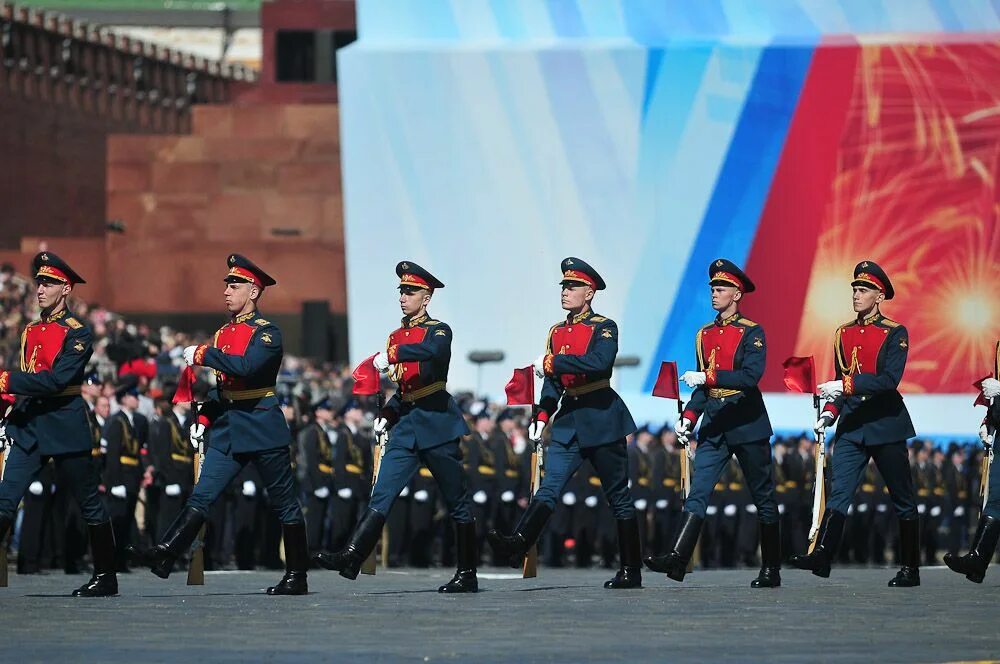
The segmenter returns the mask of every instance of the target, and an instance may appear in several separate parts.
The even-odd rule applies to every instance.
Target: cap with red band
[[[745,273],[734,263],[728,259],[718,258],[710,264],[708,269],[709,283],[712,286],[726,286],[735,287],[744,293],[749,293],[755,291],[755,285]]]
[[[423,289],[432,291],[436,289],[444,288],[444,284],[425,269],[419,265],[410,261],[401,261],[396,268],[396,274],[400,279],[399,288],[405,287]]]
[[[276,285],[276,281],[269,275],[247,258],[238,254],[231,254],[227,261],[229,270],[224,280],[228,282],[244,282],[251,283],[261,288],[269,286]]]
[[[55,254],[47,251],[36,255],[32,262],[32,271],[37,279],[47,279],[72,285],[87,283],[68,264]]]
[[[852,281],[852,285],[856,285],[869,287],[873,287],[884,293],[886,301],[894,298],[894,289],[885,271],[877,264],[872,261],[866,260],[857,264],[854,270],[854,276]]]
[[[594,268],[584,261],[575,257],[568,257],[561,262],[561,266],[562,276],[561,285],[574,284],[584,284],[595,290],[602,290],[606,288],[605,282]]]

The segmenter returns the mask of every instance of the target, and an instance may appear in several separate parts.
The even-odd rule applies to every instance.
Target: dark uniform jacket
[[[194,473],[195,451],[189,442],[186,423],[180,422],[176,414],[171,411],[165,416],[160,417],[151,424],[148,448],[153,466],[156,470],[156,483],[162,486],[175,484],[180,485],[183,491],[191,491],[194,483]]]
[[[104,429],[104,438],[107,442],[105,474],[105,485],[110,489],[115,486],[121,485],[125,487],[129,495],[137,495],[143,478],[142,455],[143,443],[137,433],[138,420],[142,417],[139,413],[133,413],[131,422],[124,411],[120,410],[109,418]]]

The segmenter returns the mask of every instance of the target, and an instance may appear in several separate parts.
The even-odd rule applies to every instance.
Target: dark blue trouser
[[[906,443],[902,441],[882,445],[866,446],[861,443],[838,439],[835,444],[831,462],[832,486],[826,502],[827,508],[846,515],[851,504],[858,485],[870,458],[874,460],[877,467],[884,480],[898,518],[908,520],[918,518],[914,489]]]
[[[734,455],[739,463],[752,498],[757,508],[757,517],[761,523],[777,523],[779,518],[773,481],[771,448],[767,439],[740,445],[730,445],[724,442],[699,442],[696,452],[691,487],[688,497],[684,504],[683,511],[705,518],[709,499],[719,479]]]
[[[53,456],[59,476],[69,479],[69,488],[80,507],[83,518],[89,524],[94,525],[108,521],[109,517],[100,498],[98,487],[100,483],[99,470],[90,450],[78,453]],[[14,519],[19,504],[25,492],[49,458],[40,454],[37,445],[32,452],[26,452],[17,445],[13,445],[7,457],[3,480],[0,484],[0,514]]]
[[[458,438],[428,449],[406,449],[389,443],[379,468],[379,472],[368,507],[387,517],[395,500],[417,471],[422,463],[429,469],[439,487],[453,520],[459,523],[472,523],[468,486]]]
[[[584,460],[589,460],[601,482],[602,488],[616,519],[622,520],[634,518],[635,510],[628,484],[628,461],[625,438],[603,445],[581,448],[575,438],[568,444],[552,441],[546,448],[544,460],[544,473],[541,484],[533,499],[538,501],[554,509],[564,487],[578,469]]]
[[[206,454],[199,481],[186,505],[207,514],[209,509],[230,483],[248,463],[253,462],[264,483],[270,508],[275,512],[281,522],[285,524],[303,523],[303,511],[295,492],[289,448],[285,447],[250,453],[224,453],[209,446]]]

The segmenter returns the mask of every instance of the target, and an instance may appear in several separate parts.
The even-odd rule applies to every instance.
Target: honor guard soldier
[[[149,450],[155,472],[155,481],[162,489],[157,522],[159,531],[151,534],[155,542],[159,540],[180,513],[193,488],[193,478],[195,458],[194,451],[188,439],[190,410],[187,404],[172,404],[169,391],[165,390],[165,394],[157,400],[156,405],[159,417],[151,423],[150,432]]]
[[[291,433],[279,405],[275,386],[283,355],[280,329],[257,311],[258,300],[266,288],[276,284],[275,280],[245,257],[234,254],[229,256],[224,297],[231,320],[216,332],[212,342],[185,348],[183,354],[188,365],[209,367],[215,370],[217,384],[190,431],[193,443],[203,440],[208,427],[210,439],[199,481],[184,509],[167,531],[160,544],[148,550],[131,549],[136,558],[162,578],[168,577],[177,559],[188,550],[207,518],[209,509],[244,467],[252,461],[263,480],[271,508],[280,519],[284,536],[286,573],[278,584],[267,589],[268,595],[302,595],[307,593],[308,556],[306,530],[301,506],[296,496],[290,456]]]
[[[906,443],[915,433],[910,417],[898,389],[905,367],[910,336],[904,326],[883,316],[879,304],[894,297],[894,289],[884,270],[872,261],[863,261],[854,268],[853,305],[857,318],[837,328],[834,345],[836,380],[819,385],[820,395],[828,401],[816,425],[817,432],[823,432],[839,417],[831,464],[832,484],[816,546],[810,554],[792,556],[788,561],[795,567],[812,571],[815,576],[828,577],[844,533],[847,514],[860,479],[870,458],[874,460],[888,488],[899,522],[901,569],[888,584],[891,588],[919,586],[919,521]]]
[[[616,575],[603,585],[612,589],[641,587],[641,559],[638,521],[628,483],[628,459],[625,437],[636,431],[636,426],[623,400],[609,385],[618,348],[618,329],[615,322],[592,311],[592,302],[596,292],[605,288],[605,283],[596,270],[579,258],[571,257],[562,260],[561,303],[568,317],[551,328],[545,351],[534,363],[536,375],[544,379],[537,417],[529,426],[529,439],[538,442],[550,421],[551,441],[546,452],[544,478],[512,534],[506,535],[494,529],[487,534],[491,545],[517,567],[537,539],[569,480],[585,460],[589,460],[596,471],[617,522],[620,568]]]
[[[946,553],[944,560],[948,567],[954,571],[965,575],[967,579],[976,583],[982,583],[988,566],[995,552],[1000,534],[1000,471],[997,464],[991,463],[989,469],[987,501],[983,509],[968,553],[964,557]],[[986,449],[986,454],[991,454],[1000,420],[1000,349],[1000,342],[998,342],[992,375],[982,381],[982,395],[988,404],[988,412],[980,428],[979,436]]]
[[[18,397],[6,421],[5,434],[0,433],[0,440],[11,444],[0,489],[0,541],[4,538],[14,522],[18,505],[27,489],[51,457],[62,476],[68,479],[72,493],[88,526],[94,569],[93,579],[73,592],[74,596],[112,596],[118,593],[113,527],[98,493],[99,477],[91,453],[93,442],[87,407],[80,394],[86,367],[93,351],[91,330],[68,310],[67,301],[75,285],[86,282],[61,259],[51,252],[42,252],[33,259],[32,268],[37,284],[36,293],[41,312],[40,320],[30,323],[21,336],[20,369],[0,370],[0,393]]]
[[[689,438],[696,422],[701,418],[691,489],[683,508],[678,534],[671,552],[667,555],[646,557],[646,565],[655,571],[664,572],[673,580],[682,581],[702,528],[712,491],[723,476],[733,456],[738,461],[755,506],[760,534],[761,570],[751,587],[780,587],[781,539],[769,441],[772,430],[758,384],[764,372],[766,357],[765,334],[760,325],[742,316],[738,308],[744,295],[755,291],[755,285],[743,271],[728,259],[718,259],[710,264],[708,271],[712,306],[718,313],[715,320],[700,329],[696,337],[697,371],[686,371],[680,378],[694,390],[682,416],[676,421],[675,430],[681,440]]]
[[[451,356],[452,331],[448,325],[429,316],[426,310],[435,291],[445,285],[416,263],[405,261],[397,264],[396,273],[399,278],[399,302],[403,314],[402,325],[389,336],[386,350],[375,355],[374,366],[380,373],[389,373],[399,387],[374,422],[376,436],[391,431],[368,508],[344,549],[331,554],[321,554],[313,558],[324,568],[337,571],[346,578],[355,579],[363,562],[376,545],[394,501],[423,463],[431,472],[440,489],[455,526],[458,568],[453,579],[438,590],[445,593],[478,592],[476,569],[476,526],[471,513],[467,480],[462,463],[460,439],[470,431],[455,401],[445,388]]]
[[[144,472],[142,465],[142,442],[138,435],[140,415],[137,411],[138,405],[138,378],[127,373],[116,388],[115,395],[120,408],[105,424],[103,436],[107,444],[106,464],[104,474],[104,483],[107,488],[108,507],[115,533],[117,568],[119,572],[128,570],[127,550],[135,522],[135,512]]]
[[[333,448],[331,442],[331,433],[334,437],[333,409],[328,396],[311,405],[314,417],[313,421],[299,432],[298,439],[303,468],[302,480],[302,489],[306,496],[306,508],[308,537],[311,547],[310,553],[317,553],[322,547],[330,503],[331,491],[334,485]]]
[[[370,439],[362,431],[364,412],[356,398],[350,398],[339,410],[340,422],[331,438],[334,440],[333,458],[335,494],[332,498],[330,545],[334,550],[343,548],[361,515],[371,492],[372,448]]]

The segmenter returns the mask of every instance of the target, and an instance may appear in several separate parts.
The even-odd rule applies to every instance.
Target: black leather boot
[[[313,556],[313,561],[326,569],[337,571],[345,578],[355,580],[359,574],[361,565],[374,548],[380,537],[386,520],[382,514],[372,509],[368,509],[355,529],[344,549],[333,553],[320,553]]]
[[[73,591],[73,597],[109,597],[118,595],[118,586],[116,572],[116,548],[112,523],[108,521],[103,523],[94,525],[88,525],[89,536],[94,569],[94,573],[89,582]]]
[[[888,582],[888,587],[915,587],[920,585],[919,566],[920,552],[919,519],[901,520],[899,521],[900,543],[900,560],[902,564],[901,568],[894,578]]]
[[[971,543],[969,552],[964,556],[945,554],[944,560],[948,567],[954,571],[965,575],[971,582],[982,583],[988,566],[995,552],[1000,536],[1000,520],[989,516],[980,517],[975,535]]]
[[[812,552],[808,554],[790,556],[788,563],[797,568],[811,571],[814,575],[824,578],[829,578],[831,571],[831,561],[837,553],[841,542],[845,526],[846,518],[844,514],[831,510],[826,510],[817,538],[817,543]]]
[[[168,578],[173,569],[175,562],[183,553],[189,549],[206,521],[206,515],[198,510],[186,506],[172,524],[165,535],[163,541],[150,549],[144,549],[130,545],[128,551],[132,559],[139,565],[150,568],[153,573],[159,577],[164,579]]]
[[[511,567],[515,568],[523,566],[523,560],[528,551],[537,540],[545,524],[552,513],[553,509],[540,502],[532,500],[511,535],[504,535],[494,528],[487,533],[487,538],[494,552],[500,557],[507,557]]]
[[[642,564],[640,553],[641,547],[637,517],[632,518],[617,521],[617,527],[620,562],[620,569],[613,578],[604,583],[604,589],[621,589],[642,588],[641,572]]]
[[[476,523],[472,521],[467,523],[455,523],[457,558],[457,570],[455,576],[446,584],[439,587],[438,592],[443,593],[473,593],[478,592],[478,582],[476,570],[478,557],[477,552]]]
[[[761,567],[758,577],[750,583],[752,588],[769,588],[780,587],[781,583],[780,573],[781,557],[780,544],[781,540],[779,522],[767,523],[759,522],[761,557]]]
[[[651,570],[662,573],[666,573],[669,578],[679,582],[683,581],[687,571],[687,567],[696,545],[704,522],[704,518],[687,512],[682,512],[682,520],[676,541],[672,550],[669,554],[658,556],[649,556],[645,557],[645,563]]]
[[[267,588],[267,595],[308,595],[307,570],[309,562],[306,529],[305,523],[298,523],[282,524],[283,533],[286,571],[281,581],[275,586]]]

